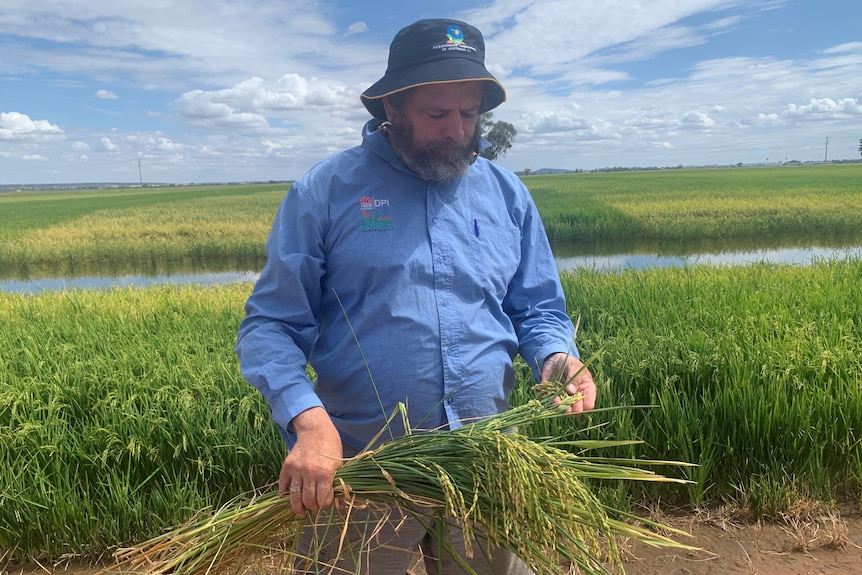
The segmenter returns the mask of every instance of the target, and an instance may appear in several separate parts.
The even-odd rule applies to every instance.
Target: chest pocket
[[[470,223],[470,244],[476,275],[483,287],[500,300],[505,296],[510,282],[517,270],[520,262],[520,233],[518,229],[513,227],[503,227],[475,220]]]

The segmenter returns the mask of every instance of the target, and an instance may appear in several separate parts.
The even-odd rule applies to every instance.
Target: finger
[[[327,484],[322,483],[318,485],[317,492],[317,501],[320,508],[326,508],[332,506],[334,499],[334,493],[331,484],[327,485]]]
[[[584,397],[583,404],[585,410],[591,410],[595,408],[597,393],[595,386],[593,386],[584,393]]]
[[[292,482],[291,472],[288,465],[288,455],[285,459],[279,472],[278,485],[278,495],[279,497],[287,495],[289,486]]]
[[[581,400],[578,404],[580,408],[579,411],[589,411],[595,408],[596,395],[594,389],[592,390],[585,390]]]
[[[583,411],[591,410],[594,409],[597,395],[597,390],[596,385],[592,377],[587,377],[578,383],[577,392],[582,395],[582,399],[581,406]]]
[[[312,512],[317,512],[320,508],[317,501],[317,489],[315,483],[308,483],[303,485],[301,496],[301,500],[304,508]]]
[[[286,496],[290,495],[290,490],[291,486],[296,484],[301,485],[301,481],[297,478],[292,477],[286,473],[281,473],[278,482],[278,496]]]
[[[590,382],[583,381],[578,384],[570,384],[566,386],[565,391],[570,396],[581,396],[572,404],[563,412],[567,414],[580,413],[592,409],[594,404],[595,394],[590,391],[595,389]]]
[[[303,503],[303,494],[304,490],[302,484],[291,484],[288,489],[291,507],[298,517],[304,517],[306,513],[306,509]]]

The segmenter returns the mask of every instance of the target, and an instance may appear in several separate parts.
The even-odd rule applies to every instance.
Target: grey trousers
[[[418,550],[427,575],[449,575],[471,573],[470,569],[478,575],[531,575],[529,568],[511,552],[498,548],[489,549],[484,542],[472,541],[472,557],[468,558],[462,531],[448,522],[438,520],[426,525],[427,520],[408,516],[400,511],[370,507],[363,509],[352,509],[347,522],[342,511],[325,510],[318,514],[313,524],[301,534],[297,548],[299,558],[295,565],[298,574],[316,574],[405,575],[413,564]],[[453,557],[453,549],[460,560]],[[462,562],[470,567],[466,570]]]
[[[355,507],[344,510],[329,509],[320,511],[300,536],[297,547],[298,557],[295,565],[297,574],[406,575],[419,551],[427,575],[453,575],[473,572],[477,575],[533,575],[527,565],[508,550],[488,547],[483,541],[471,541],[472,554],[469,558],[462,530],[450,522],[409,516],[403,511],[369,505],[361,509]],[[345,457],[355,456],[356,450],[344,444]]]

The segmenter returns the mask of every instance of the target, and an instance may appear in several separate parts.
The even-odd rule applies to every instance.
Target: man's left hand
[[[546,358],[541,371],[542,381],[557,381],[565,384],[565,392],[570,395],[582,394],[582,400],[575,403],[565,410],[565,413],[580,413],[594,408],[597,394],[596,386],[591,373],[580,360],[565,353],[555,353]],[[561,399],[557,397],[555,404],[560,403]]]

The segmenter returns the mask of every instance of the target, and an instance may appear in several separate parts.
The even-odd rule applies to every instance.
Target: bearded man
[[[236,348],[244,377],[263,394],[289,449],[279,475],[279,489],[299,516],[332,512],[334,474],[343,462],[373,441],[406,432],[398,418],[386,422],[400,402],[407,406],[408,421],[414,431],[444,429],[504,411],[515,382],[513,360],[519,353],[539,379],[571,380],[565,391],[584,395],[572,412],[593,409],[597,390],[573,343],[574,333],[548,240],[529,192],[515,175],[477,155],[484,142],[478,132],[479,116],[506,101],[504,87],[484,68],[485,42],[478,29],[456,20],[435,19],[418,21],[401,30],[392,41],[386,74],[360,96],[373,118],[365,126],[361,145],[325,159],[292,185],[277,214],[266,247],[268,260],[248,301]],[[346,572],[405,575],[416,550],[422,549],[428,573],[462,572],[457,560],[446,554],[438,555],[437,529],[413,518],[392,517],[387,525],[375,525],[373,541],[361,527],[348,534],[346,542],[309,527],[300,539],[300,553],[308,557],[299,571],[318,572],[331,561]],[[508,552],[500,549],[464,559],[476,573],[528,573],[526,566]],[[464,551],[457,526],[445,530],[454,549]],[[312,382],[305,371],[309,363],[318,377]],[[366,547],[343,553],[352,544]]]

